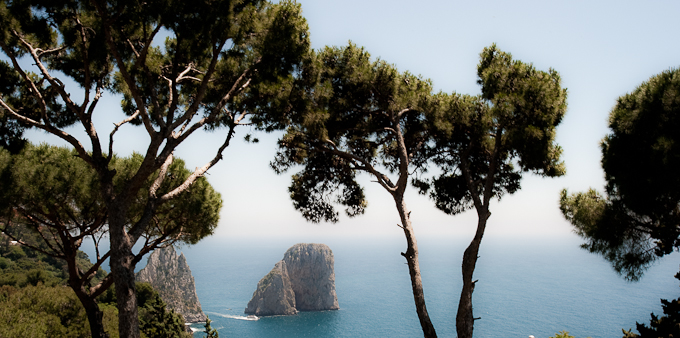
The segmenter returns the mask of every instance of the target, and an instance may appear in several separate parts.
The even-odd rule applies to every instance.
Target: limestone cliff
[[[150,283],[159,294],[168,307],[178,313],[182,314],[187,322],[198,322],[205,321],[206,317],[202,311],[195,287],[194,278],[183,254],[177,255],[173,247],[169,246],[152,252],[148,259],[146,267],[137,273],[136,280]]]
[[[245,310],[246,314],[254,314],[258,316],[281,315],[292,315],[297,313],[295,306],[295,295],[291,287],[289,276],[287,272],[285,261],[279,261],[269,273],[258,282],[257,290],[254,293]]]
[[[295,245],[287,250],[283,259],[277,263],[272,271],[260,280],[258,286],[244,313],[264,316],[269,315],[287,315],[294,314],[298,311],[311,311],[334,310],[339,309],[335,288],[334,259],[333,254],[329,247],[323,244],[301,244]]]
[[[288,273],[295,296],[296,306],[297,310],[304,311],[337,310],[339,307],[335,289],[334,258],[331,249],[327,246],[323,244],[297,244],[287,250],[283,260],[286,264],[288,269]]]

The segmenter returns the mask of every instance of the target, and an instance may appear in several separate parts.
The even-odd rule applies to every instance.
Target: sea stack
[[[258,316],[285,315],[293,315],[297,313],[295,297],[286,268],[286,263],[280,260],[269,273],[258,282],[257,290],[255,291],[244,312],[248,314],[254,314]]]
[[[245,311],[246,314],[252,314],[260,316],[279,315],[290,315],[295,314],[299,311],[312,311],[335,310],[339,309],[335,288],[334,259],[332,251],[326,244],[307,244],[301,243],[295,245],[287,250],[284,256],[266,276],[261,279],[256,290]]]
[[[206,317],[202,311],[195,287],[194,279],[185,257],[182,252],[179,257],[172,246],[167,247],[154,250],[149,257],[145,268],[138,272],[135,277],[137,281],[150,283],[167,305],[169,309],[173,309],[176,313],[182,314],[186,322],[192,323],[205,321]]]

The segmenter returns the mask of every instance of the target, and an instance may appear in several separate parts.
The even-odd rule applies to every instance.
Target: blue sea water
[[[572,237],[566,239],[552,238],[537,240],[510,240],[506,238],[484,238],[475,275],[479,281],[473,295],[474,315],[482,318],[475,322],[475,337],[528,337],[547,338],[564,329],[577,337],[622,337],[621,329],[634,327],[636,321],[648,323],[650,312],[661,313],[660,298],[678,298],[678,281],[672,277],[678,270],[678,254],[666,257],[648,271],[640,282],[630,283],[618,276],[602,258],[578,248],[579,240]],[[203,308],[222,337],[422,337],[413,301],[407,266],[400,252],[405,250],[404,240],[397,238],[335,239],[324,241],[334,251],[336,289],[341,310],[320,312],[304,312],[294,316],[264,317],[256,321],[244,320],[243,312],[258,282],[295,242],[288,239],[245,239],[235,240],[209,238],[194,246],[182,248],[195,278],[197,292]],[[455,317],[461,285],[460,261],[468,239],[419,238],[420,262],[428,311],[439,337],[455,337]],[[206,336],[197,332],[194,337]]]

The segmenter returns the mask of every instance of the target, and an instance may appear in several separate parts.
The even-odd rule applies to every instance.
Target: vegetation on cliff
[[[68,280],[64,262],[31,249],[14,244],[9,238],[0,235],[0,319],[0,337],[66,337],[70,338],[91,337],[90,327],[87,314],[82,304],[72,289],[66,285]],[[140,329],[143,337],[168,337],[187,338],[191,336],[184,332],[184,321],[180,315],[168,310],[158,294],[149,284],[138,283],[136,288],[140,302]],[[118,338],[118,315],[113,288],[109,288],[106,293],[97,298],[98,306],[102,313],[102,326],[111,338]],[[86,270],[93,266],[85,252],[78,251],[78,267]],[[100,267],[96,275],[100,279],[106,276],[106,272]]]
[[[101,240],[109,236],[109,210],[98,188],[99,184],[95,170],[76,157],[76,152],[67,148],[27,143],[18,154],[10,154],[6,149],[0,149],[0,230],[7,238],[44,256],[63,261],[68,284],[74,291],[87,311],[93,337],[103,337],[107,334],[102,325],[102,314],[95,299],[113,284],[113,275],[102,276],[99,271],[106,260],[110,258],[110,250],[100,250]],[[146,229],[140,236],[144,239],[143,245],[135,254],[131,264],[136,265],[150,250],[177,242],[195,243],[212,232],[217,225],[221,203],[221,195],[215,191],[205,178],[201,177],[196,180],[190,189],[169,203],[156,207],[160,214],[154,218],[154,227]],[[126,158],[112,157],[111,165],[118,173],[116,182],[129,179],[142,163],[142,155],[134,154]],[[175,158],[164,174],[158,173],[153,175],[166,175],[170,178],[156,188],[159,193],[164,193],[172,189],[173,181],[186,179],[190,174],[181,159]],[[94,264],[90,264],[86,267],[79,265],[79,249],[85,240],[94,243],[96,255]],[[142,207],[149,197],[140,192],[136,198],[139,203],[130,208],[127,220],[130,225],[143,216]],[[144,183],[148,187],[154,184],[154,176]]]

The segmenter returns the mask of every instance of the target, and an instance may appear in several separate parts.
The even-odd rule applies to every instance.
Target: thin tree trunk
[[[424,337],[428,338],[437,337],[435,329],[430,319],[426,306],[421,276],[418,259],[418,250],[416,238],[411,223],[409,213],[401,196],[395,197],[396,205],[400,215],[404,232],[407,240],[407,251],[401,253],[406,259],[408,264],[411,281],[414,300],[421,327],[423,331]]]
[[[399,118],[410,109],[405,109],[398,113],[392,113],[392,124],[395,134],[398,147],[399,169],[399,178],[394,187],[395,190],[390,191],[394,199],[402,222],[402,226],[407,242],[407,251],[400,253],[406,258],[410,275],[414,300],[421,327],[425,338],[430,338],[437,337],[435,329],[430,319],[426,306],[418,258],[418,250],[417,243],[410,219],[410,213],[407,208],[403,198],[408,182],[409,173],[408,169],[410,159]]]
[[[472,338],[475,319],[473,315],[472,298],[472,294],[474,290],[476,281],[472,281],[480,247],[487,221],[490,215],[488,211],[479,213],[478,226],[475,236],[465,251],[463,257],[462,265],[463,287],[461,293],[456,320],[456,328],[458,338]]]
[[[119,332],[121,337],[132,338],[140,338],[137,303],[135,292],[135,280],[132,247],[129,237],[125,230],[124,213],[118,209],[110,208],[109,220],[111,251],[111,269],[114,276],[115,289],[119,314]]]

